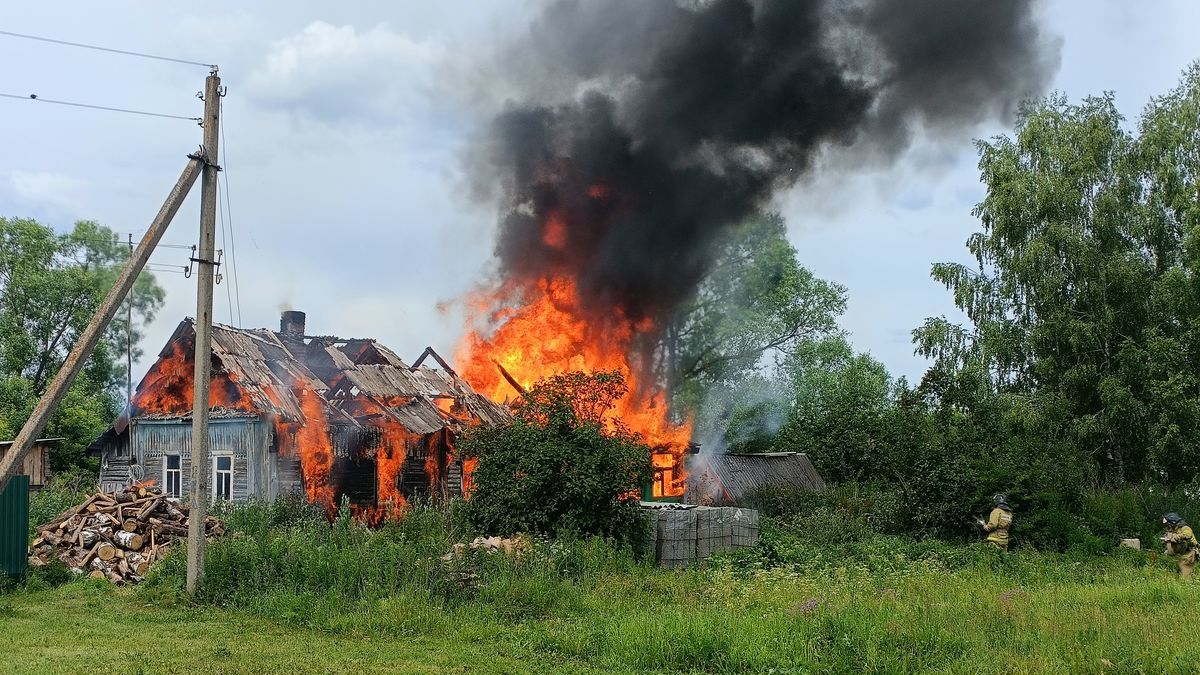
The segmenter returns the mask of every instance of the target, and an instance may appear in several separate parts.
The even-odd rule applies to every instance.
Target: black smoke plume
[[[873,160],[895,158],[918,132],[933,135],[960,132],[986,119],[1008,119],[1022,99],[1040,94],[1057,64],[1057,45],[1036,24],[1031,0],[558,0],[548,3],[527,34],[498,64],[515,99],[497,118],[473,154],[475,179],[499,192],[506,206],[496,247],[503,277],[520,282],[555,274],[574,277],[587,308],[603,314],[618,309],[630,320],[661,319],[692,293],[710,267],[713,239],[803,176],[823,147],[838,146]]]

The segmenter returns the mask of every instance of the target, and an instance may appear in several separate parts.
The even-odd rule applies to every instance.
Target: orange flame
[[[379,430],[379,440],[376,449],[376,505],[372,507],[360,507],[355,510],[355,517],[376,526],[388,520],[399,520],[407,511],[409,505],[399,486],[405,463],[409,444],[413,441],[414,435],[410,432],[386,410],[386,406],[406,405],[411,399],[403,397],[395,397],[384,400],[359,396],[345,401],[342,410],[355,417],[370,417],[369,425]]]
[[[376,454],[377,492],[377,505],[368,520],[377,523],[385,519],[398,520],[407,512],[408,503],[400,490],[399,483],[407,454],[407,444],[412,435],[400,423],[385,415],[376,422],[381,431],[380,444]]]
[[[333,466],[333,449],[329,434],[329,427],[321,401],[317,394],[306,388],[297,388],[295,391],[305,418],[304,424],[296,431],[293,448],[299,456],[305,489],[309,502],[323,506],[331,513],[336,512],[335,494],[330,480]]]
[[[169,344],[170,353],[158,360],[145,375],[133,399],[133,408],[137,414],[153,414],[184,415],[192,412],[194,399],[194,339],[182,338]],[[253,403],[238,384],[233,374],[214,370],[210,386],[209,401],[210,408],[222,408],[247,412],[254,411]]]
[[[478,466],[478,458],[473,457],[463,458],[462,494],[465,499],[469,499],[474,488],[474,474]]]
[[[496,400],[510,399],[516,393],[495,365],[499,364],[526,390],[546,376],[572,371],[620,371],[630,390],[606,416],[611,423],[619,420],[632,430],[639,433],[655,452],[654,463],[661,480],[655,480],[654,496],[682,496],[685,476],[682,466],[692,432],[691,420],[679,425],[669,419],[665,394],[639,378],[630,357],[637,339],[655,330],[650,321],[632,322],[615,308],[609,316],[591,316],[581,305],[574,281],[567,277],[543,278],[521,290],[518,306],[492,311],[487,317],[487,323],[498,328],[488,337],[470,330],[459,344],[457,355],[460,373],[477,391]],[[501,288],[497,292],[473,297],[476,311],[481,312],[512,294],[512,288]]]

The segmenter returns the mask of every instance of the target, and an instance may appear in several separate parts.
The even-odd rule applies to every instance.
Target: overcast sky
[[[242,326],[276,328],[281,308],[307,311],[309,333],[378,338],[411,360],[428,344],[451,356],[463,323],[453,301],[488,274],[496,213],[467,200],[462,171],[466,142],[483,121],[470,86],[488,52],[520,35],[539,3],[519,0],[445,0],[439,3],[274,1],[266,2],[153,3],[147,2],[9,3],[0,14],[0,29],[219,64],[226,87],[222,164],[227,168],[229,233],[218,232],[218,248],[235,251]],[[858,348],[882,360],[894,374],[917,380],[927,364],[912,354],[910,331],[929,316],[955,313],[948,293],[928,278],[932,261],[967,259],[963,241],[977,225],[969,212],[983,196],[970,137],[917,144],[898,165],[888,170],[824,172],[777,200],[804,265],[849,288],[850,304],[842,323]],[[202,134],[194,122],[118,114],[0,98],[0,215],[30,217],[64,231],[77,219],[92,219],[136,237],[143,233]],[[1061,40],[1061,65],[1053,85],[1074,99],[1111,89],[1131,123],[1149,98],[1172,89],[1183,69],[1200,55],[1194,35],[1200,20],[1200,3],[1182,0],[1138,4],[1107,0],[1057,0],[1040,5],[1044,26]],[[205,69],[88,51],[0,36],[0,93],[27,95],[198,117]],[[167,304],[147,332],[146,352],[152,358],[181,318],[195,314],[194,280],[166,272],[157,276],[168,292]],[[191,245],[198,228],[198,186],[163,241]],[[229,269],[217,291],[216,321],[238,324]],[[187,251],[163,248],[152,257],[156,264],[186,265]],[[999,126],[974,130],[977,138],[1009,131]],[[150,358],[134,369],[140,377]]]

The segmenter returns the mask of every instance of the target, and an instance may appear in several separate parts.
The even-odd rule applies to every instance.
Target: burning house
[[[413,497],[445,498],[470,491],[470,469],[454,451],[455,437],[471,425],[493,425],[508,418],[508,410],[477,393],[430,347],[410,366],[377,340],[306,336],[303,312],[284,311],[279,331],[213,325],[209,446],[212,499],[273,499],[286,492],[303,491],[310,501],[334,510],[345,496],[357,514],[376,520],[401,512]],[[90,448],[101,457],[101,487],[108,492],[138,481],[156,480],[169,495],[185,496],[190,488],[195,324],[188,318],[179,325],[139,385],[126,412]]]

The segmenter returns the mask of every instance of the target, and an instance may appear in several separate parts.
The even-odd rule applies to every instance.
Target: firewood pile
[[[38,535],[31,544],[29,559],[30,567],[44,567],[57,558],[76,574],[87,574],[96,579],[107,579],[115,583],[139,583],[152,564],[165,556],[171,544],[177,540],[187,542],[189,506],[163,495],[159,489],[151,486],[135,486],[113,494],[95,493],[79,505],[64,512],[49,523],[38,527]],[[208,537],[224,535],[224,525],[217,518],[206,516],[205,530]]]

